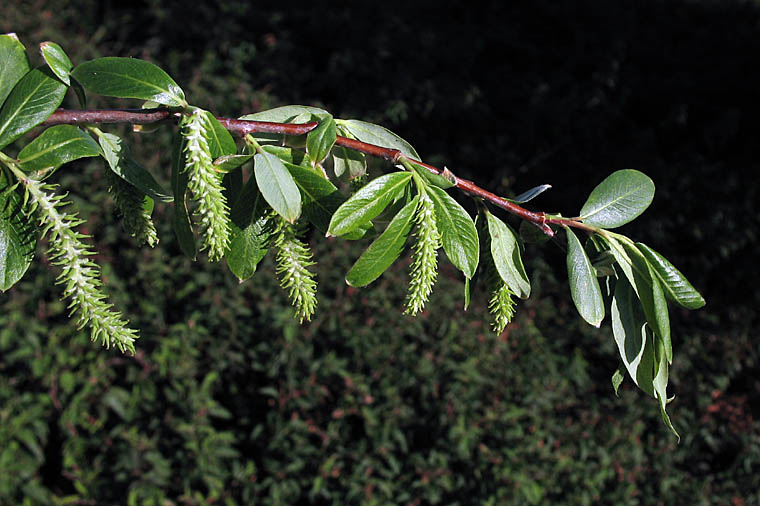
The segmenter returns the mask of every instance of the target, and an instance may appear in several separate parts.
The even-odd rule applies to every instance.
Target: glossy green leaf
[[[613,333],[622,361],[630,376],[640,389],[654,397],[653,383],[654,373],[654,359],[652,343],[649,330],[646,325],[646,318],[633,289],[625,277],[617,280],[611,306],[611,317]]]
[[[315,163],[321,163],[327,157],[334,145],[337,137],[337,131],[335,121],[332,116],[328,114],[320,119],[319,125],[307,134],[306,145],[306,151],[310,159]]]
[[[608,235],[607,240],[611,247],[611,251],[615,257],[617,264],[623,272],[633,288],[639,299],[651,329],[662,339],[665,344],[669,363],[672,359],[672,351],[669,318],[666,299],[661,285],[653,267],[648,262],[644,256],[630,240],[621,236],[613,237]]]
[[[607,229],[615,228],[630,222],[641,214],[651,203],[654,197],[655,187],[651,179],[641,172],[631,169],[616,171],[599,184],[591,193],[580,212],[580,218],[587,224]]]
[[[14,33],[0,35],[0,104],[1,106],[19,80],[28,72],[30,68],[27,55],[24,46],[18,39]]]
[[[600,287],[593,267],[585,250],[575,234],[569,227],[565,227],[568,242],[567,261],[568,276],[572,298],[580,314],[584,320],[595,327],[599,327],[605,315],[604,303]]]
[[[289,147],[273,145],[263,145],[262,149],[267,152],[275,155],[283,161],[283,162],[301,166],[312,167],[302,150]]]
[[[349,285],[357,287],[365,286],[377,279],[401,254],[411,229],[414,216],[419,200],[419,195],[412,199],[393,219],[384,231],[364,252],[356,262],[346,276],[346,280]]]
[[[666,299],[661,285],[653,268],[633,245],[629,246],[628,252],[632,262],[633,273],[640,300],[648,322],[658,338],[662,339],[664,343],[668,362],[672,362],[672,351],[669,316]]]
[[[472,278],[476,271],[479,260],[479,241],[477,231],[471,217],[462,206],[442,189],[431,185],[427,191],[434,204],[436,222],[441,236],[443,248],[452,264],[462,271],[467,278]]]
[[[311,169],[283,162],[289,171],[301,193],[302,199],[302,210],[304,217],[323,233],[327,232],[332,215],[346,199],[331,182],[318,173]]]
[[[225,256],[226,262],[229,268],[241,281],[250,278],[255,272],[258,264],[266,255],[273,230],[270,218],[270,208],[259,191],[254,178],[249,178],[231,209],[230,213],[231,225],[231,236],[228,250]]]
[[[23,76],[16,84],[0,110],[0,150],[31,129],[41,123],[50,116],[61,103],[66,91],[66,87],[63,83],[53,76],[50,69],[33,69]]]
[[[216,159],[223,156],[232,155],[237,152],[237,146],[232,136],[226,128],[208,111],[204,111],[206,127],[205,132],[212,158]]]
[[[345,173],[350,178],[360,177],[366,173],[367,169],[367,162],[365,154],[360,152],[335,145],[333,149],[333,169],[336,177],[341,178]]]
[[[22,197],[14,188],[5,171],[0,170],[0,291],[6,291],[16,283],[26,272],[34,255],[37,239],[37,234],[34,227],[22,208]]]
[[[18,155],[18,160],[22,169],[27,172],[56,168],[66,163],[80,158],[98,156],[102,154],[101,148],[95,140],[77,127],[72,125],[58,125],[47,129],[22,149]]]
[[[174,107],[184,107],[188,105],[183,91],[168,74],[154,64],[147,61],[133,58],[115,57],[104,57],[85,62],[75,67],[71,75],[89,91],[100,95],[123,98],[132,98],[152,101],[161,104]]]
[[[499,275],[513,293],[522,298],[529,298],[531,287],[520,254],[520,246],[516,235],[509,226],[489,212],[486,212],[487,222],[490,239],[490,246],[492,258]]]
[[[653,384],[656,395],[660,405],[661,416],[664,423],[680,441],[680,436],[673,425],[666,411],[666,406],[669,401],[666,392],[669,376],[668,365],[670,361],[667,357],[666,345],[662,340],[655,338],[654,354],[656,370]]]
[[[265,152],[254,155],[254,173],[257,184],[264,198],[275,211],[292,224],[301,214],[301,195],[290,173],[278,157]]]
[[[57,77],[63,82],[68,85],[70,85],[70,80],[69,73],[74,66],[60,45],[49,41],[47,41],[40,44],[41,53],[48,66]]]
[[[230,155],[225,155],[215,159],[213,165],[215,170],[222,173],[227,173],[243,165],[254,158],[254,154],[232,154]]]
[[[154,199],[163,202],[173,202],[173,197],[155,179],[150,172],[131,157],[129,149],[117,135],[97,131],[98,140],[103,152],[103,155],[112,171],[137,188]],[[176,162],[182,164],[180,153],[180,160]],[[188,178],[184,177],[185,183]]]
[[[171,179],[174,198],[174,210],[172,218],[173,229],[178,240],[180,247],[185,255],[194,260],[197,258],[197,248],[191,221],[187,207],[186,196],[189,177],[188,171],[184,170],[184,141],[182,136],[179,132],[174,135],[172,150],[172,168]]]
[[[408,142],[389,130],[379,125],[374,124],[358,120],[337,120],[337,123],[344,128],[356,139],[360,141],[375,145],[398,150],[405,155],[416,160],[420,160],[419,156],[412,146]]]
[[[265,121],[281,123],[292,123],[296,118],[303,117],[309,118],[312,116],[318,117],[329,116],[328,112],[322,109],[310,106],[294,105],[287,105],[242,116],[238,119],[246,120]],[[310,119],[302,122],[310,122]]]
[[[687,309],[697,309],[705,306],[705,301],[701,295],[691,284],[681,272],[660,254],[642,243],[636,243],[636,247],[640,250],[648,262],[653,268],[656,275],[660,282],[666,297],[677,304]]]
[[[337,209],[333,215],[329,225],[327,234],[333,236],[345,235],[367,224],[387,207],[390,202],[399,196],[412,178],[412,174],[408,172],[394,172],[378,177],[363,187]]]

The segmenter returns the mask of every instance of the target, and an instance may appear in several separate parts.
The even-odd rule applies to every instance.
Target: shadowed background
[[[609,323],[596,330],[583,323],[570,302],[562,250],[551,245],[526,247],[525,258],[535,295],[518,305],[516,321],[499,337],[489,332],[485,292],[477,290],[470,310],[462,312],[462,281],[446,260],[427,312],[417,319],[402,316],[408,258],[363,291],[346,288],[343,278],[362,246],[311,237],[317,255],[320,303],[312,324],[298,326],[267,260],[251,280],[239,286],[223,264],[192,263],[182,257],[169,225],[170,208],[158,205],[155,215],[162,243],[155,250],[139,249],[124,233],[105,189],[102,163],[74,163],[58,173],[57,180],[74,199],[97,246],[107,292],[142,333],[134,359],[98,349],[67,318],[53,270],[39,261],[18,285],[0,298],[0,502],[50,503],[67,495],[107,503],[157,504],[167,497],[179,504],[233,503],[280,504],[752,504],[760,501],[759,366],[755,330],[757,323],[757,128],[760,82],[760,12],[753,2],[493,2],[476,10],[471,3],[315,1],[306,6],[249,2],[204,3],[149,1],[128,9],[119,2],[5,1],[0,9],[0,31],[17,33],[39,65],[38,42],[58,41],[75,63],[99,56],[132,56],[155,61],[183,87],[191,103],[233,117],[288,103],[319,105],[339,117],[379,122],[407,139],[425,159],[508,197],[545,182],[555,187],[527,207],[574,216],[593,187],[615,169],[636,168],[651,176],[658,190],[651,208],[622,232],[659,250],[704,294],[708,306],[694,313],[671,308],[674,351],[669,412],[683,439],[678,445],[660,421],[656,404],[626,380],[617,399],[608,380],[618,363]],[[168,134],[138,135],[121,130],[132,142],[136,156],[162,181],[168,178]],[[93,106],[131,104],[94,98]]]

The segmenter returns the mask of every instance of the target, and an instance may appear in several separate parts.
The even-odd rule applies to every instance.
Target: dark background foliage
[[[70,322],[44,255],[17,286],[0,297],[0,503],[55,504],[68,500],[88,504],[179,504],[757,504],[760,500],[760,365],[756,340],[758,218],[756,121],[760,104],[760,12],[754,2],[671,1],[551,1],[474,3],[313,1],[306,5],[247,2],[121,2],[5,0],[0,8],[0,31],[17,33],[32,51],[43,39],[59,42],[76,63],[101,55],[135,56],[157,62],[183,86],[191,102],[230,117],[288,103],[320,105],[337,115],[382,123],[409,140],[424,158],[507,196],[546,182],[555,186],[531,207],[573,215],[594,185],[615,169],[638,168],[652,177],[658,189],[652,208],[623,232],[658,249],[682,270],[709,302],[700,312],[672,311],[675,359],[671,373],[671,415],[683,438],[678,445],[659,420],[656,403],[626,381],[617,399],[608,380],[618,363],[609,325],[597,330],[582,323],[570,301],[561,249],[528,245],[525,256],[535,295],[519,305],[516,321],[499,337],[489,333],[484,292],[466,313],[461,310],[462,282],[452,267],[444,266],[428,310],[416,320],[402,315],[407,260],[359,292],[342,281],[360,246],[313,237],[318,267],[320,306],[312,324],[298,326],[267,260],[253,279],[239,286],[224,266],[183,259],[168,224],[169,207],[156,208],[161,244],[155,250],[139,249],[123,232],[105,188],[101,163],[74,163],[56,177],[75,201],[96,244],[107,290],[142,333],[135,358],[97,348]],[[127,134],[141,160],[161,179],[167,179],[168,136]]]

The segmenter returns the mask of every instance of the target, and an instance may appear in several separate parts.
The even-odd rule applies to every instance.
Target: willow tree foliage
[[[89,328],[92,340],[133,353],[138,334],[104,294],[89,237],[77,230],[83,222],[53,181],[55,172],[66,163],[85,157],[102,157],[114,201],[123,215],[125,231],[151,247],[159,240],[151,216],[155,201],[173,204],[173,229],[184,253],[194,259],[204,250],[209,261],[223,261],[240,281],[250,278],[269,250],[275,255],[277,272],[301,322],[310,319],[318,307],[313,255],[304,237],[311,226],[328,237],[365,241],[368,246],[346,274],[346,283],[357,288],[370,285],[410,247],[412,257],[405,313],[414,315],[423,310],[436,282],[440,249],[464,277],[464,306],[469,305],[471,283],[483,282],[491,292],[489,303],[495,333],[503,331],[515,314],[516,300],[529,298],[532,286],[521,257],[524,242],[565,235],[570,295],[582,319],[598,328],[608,314],[622,363],[612,378],[616,391],[626,372],[641,390],[658,400],[664,422],[675,432],[666,412],[668,369],[673,360],[668,304],[696,310],[705,301],[675,266],[652,248],[613,231],[638,217],[652,202],[655,189],[651,178],[636,170],[617,170],[593,189],[575,217],[529,211],[521,206],[550,187],[542,184],[511,200],[498,196],[451,172],[426,164],[410,144],[384,127],[353,119],[337,119],[323,109],[304,106],[286,106],[233,119],[219,117],[189,103],[181,87],[157,65],[136,58],[102,57],[74,66],[59,45],[47,41],[39,46],[46,65],[31,69],[25,48],[14,34],[0,35],[0,287],[5,292],[23,276],[34,257],[37,240],[47,238],[49,260],[60,271],[57,280],[80,326]],[[117,123],[154,124],[173,128],[171,189],[164,189],[147,169],[134,161],[124,140],[97,125]],[[142,109],[86,110],[87,93],[141,101]],[[368,174],[367,155],[388,160],[386,173]],[[82,110],[58,110],[68,89],[77,95]],[[498,208],[523,220],[518,231],[494,213]],[[453,189],[474,201],[474,217],[450,194]],[[36,127],[46,128],[15,152],[16,141]]]

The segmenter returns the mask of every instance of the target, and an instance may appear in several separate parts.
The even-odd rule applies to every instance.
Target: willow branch
[[[153,109],[57,110],[42,124],[46,125],[73,124],[122,123],[133,124],[150,124],[164,122],[177,122],[182,113],[163,108]],[[504,210],[532,223],[550,237],[555,234],[549,224],[574,227],[591,232],[595,229],[575,219],[567,218],[549,217],[543,212],[530,211],[477,185],[473,182],[447,173],[445,176],[461,191],[471,196],[480,198]],[[221,124],[231,132],[241,136],[251,133],[271,133],[298,136],[306,134],[317,126],[317,122],[298,124],[292,124],[225,118],[217,118]],[[397,163],[402,159],[406,159],[437,175],[443,175],[443,171],[433,166],[406,156],[397,149],[387,148],[344,137],[338,136],[336,140],[337,145]]]

